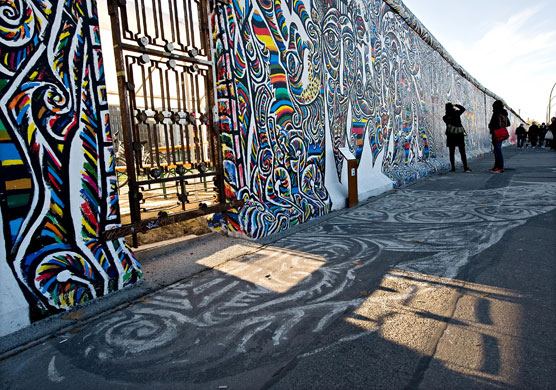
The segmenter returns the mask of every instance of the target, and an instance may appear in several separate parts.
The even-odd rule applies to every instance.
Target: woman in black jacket
[[[451,172],[455,171],[455,148],[458,147],[464,168],[464,172],[471,172],[471,170],[468,166],[465,150],[465,130],[463,127],[461,120],[461,115],[465,112],[465,108],[458,104],[454,105],[451,103],[447,103],[445,107],[446,113],[443,119],[446,124],[447,145],[449,149],[450,162],[452,167]]]
[[[501,128],[505,128],[511,124],[508,118],[508,112],[504,109],[504,105],[502,101],[496,100],[493,104],[493,113],[490,121],[488,126],[492,136],[494,131]],[[495,159],[494,167],[488,171],[495,173],[499,173],[504,172],[504,161],[502,151],[502,145],[503,141],[495,141],[493,136],[492,142],[493,144],[493,151]]]

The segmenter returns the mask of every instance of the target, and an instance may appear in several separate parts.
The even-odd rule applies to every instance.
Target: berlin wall
[[[487,125],[496,96],[465,72],[400,1],[356,0],[299,0],[283,1],[255,0],[236,0],[220,7],[214,23],[219,41],[217,46],[219,111],[224,149],[227,196],[245,201],[245,207],[229,214],[225,229],[255,238],[268,236],[345,206],[347,194],[347,165],[340,148],[347,148],[357,160],[359,199],[364,199],[446,168],[449,164],[442,119],[446,102],[460,103],[467,109],[462,121],[467,131],[466,144],[468,156],[475,156],[490,151],[491,141]],[[512,130],[516,116],[511,112]]]
[[[400,1],[302,1],[232,0],[229,5],[218,3],[212,19],[216,48],[219,125],[222,135],[227,198],[245,200],[245,206],[226,215],[225,230],[259,239],[344,207],[347,193],[347,164],[339,149],[346,148],[357,158],[360,200],[446,168],[448,163],[443,124],[444,104],[449,101],[464,105],[468,155],[478,155],[490,151],[490,138],[486,127],[495,95],[463,71]],[[24,0],[0,4],[0,337],[46,317],[133,284],[142,277],[141,267],[123,239],[106,241],[101,233],[120,225],[115,172],[96,4],[94,0]]]
[[[106,241],[100,236],[103,231],[119,225],[118,200],[105,90],[104,75],[95,3],[91,1],[66,1],[31,0],[1,3],[0,11],[0,227],[0,336],[10,333],[46,316],[67,310],[77,305],[132,284],[142,276],[140,267],[124,240]]]

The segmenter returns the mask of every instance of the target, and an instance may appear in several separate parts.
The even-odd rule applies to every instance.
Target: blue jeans
[[[504,161],[502,151],[502,142],[497,142],[493,141],[493,151],[495,159],[495,161],[494,168],[503,169],[504,169]]]

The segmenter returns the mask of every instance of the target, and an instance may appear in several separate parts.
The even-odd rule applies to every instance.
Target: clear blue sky
[[[428,0],[403,0],[406,5],[454,58],[461,65],[483,85],[504,99],[510,107],[519,112],[523,118],[544,122],[551,88],[556,82],[556,0],[476,0],[454,1]],[[552,102],[552,116],[556,116],[556,97]],[[556,89],[552,96],[556,96]]]

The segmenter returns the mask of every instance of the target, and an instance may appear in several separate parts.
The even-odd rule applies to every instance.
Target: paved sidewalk
[[[29,333],[19,332],[17,341],[0,340],[5,353],[0,356],[0,384],[2,389],[57,389],[63,387],[86,389],[222,389],[397,389],[556,388],[556,153],[545,150],[518,150],[512,147],[504,149],[507,170],[502,174],[489,174],[493,155],[471,161],[472,173],[446,173],[426,178],[409,187],[385,194],[353,208],[335,213],[266,242],[257,243],[211,235],[164,253],[165,248],[151,251],[144,265],[147,280],[141,285],[82,309],[34,326],[35,331],[54,330],[36,343],[23,344]]]

